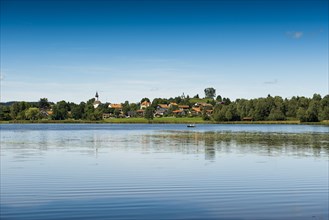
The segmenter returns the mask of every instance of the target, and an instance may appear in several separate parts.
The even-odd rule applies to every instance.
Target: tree
[[[130,110],[130,108],[129,101],[125,101],[125,102],[122,106],[122,110],[124,115],[128,115],[127,114]]]
[[[130,109],[131,111],[135,111],[138,110],[138,105],[135,103],[131,103],[130,105]]]
[[[210,118],[208,114],[207,113],[206,109],[205,108],[202,112],[202,119],[206,121],[210,120]]]
[[[122,112],[118,109],[114,109],[114,115],[118,118],[121,113]]]
[[[308,108],[306,112],[307,121],[310,122],[317,122],[319,121],[318,116],[318,111],[319,101],[312,100],[310,103]]]
[[[145,97],[146,98],[141,98],[143,99],[139,102],[141,103],[145,101],[150,102],[150,99]]]
[[[225,105],[229,105],[231,102],[232,101],[228,98],[226,98],[224,97],[222,101],[223,101]]]
[[[296,117],[297,112],[298,108],[298,101],[296,97],[294,95],[290,100],[286,99],[285,100],[286,112],[286,116],[289,117]]]
[[[52,119],[57,120],[64,120],[68,118],[68,111],[69,107],[67,103],[63,100],[63,101],[58,102],[53,106],[53,110]]]
[[[17,119],[17,117],[21,111],[20,106],[21,105],[17,102],[13,103],[10,107],[10,114],[13,119]]]
[[[329,95],[325,95],[327,96],[324,96],[322,100],[320,102],[320,106],[319,119],[322,120],[329,120]]]
[[[199,98],[199,94],[197,94],[192,98]]]
[[[255,120],[263,120],[268,117],[266,105],[267,105],[266,100],[267,99],[261,98],[259,99],[257,99],[254,110],[253,115],[252,115]]]
[[[95,120],[94,113],[95,109],[93,105],[93,104],[95,100],[93,97],[92,99],[88,100],[86,104],[84,106],[84,118],[88,120]]]
[[[206,99],[207,98],[214,98],[216,95],[216,90],[213,88],[212,87],[204,89]]]
[[[144,114],[144,118],[148,120],[148,121],[153,120],[154,116],[153,113],[154,109],[151,107],[147,107],[145,110]]]
[[[10,117],[11,119],[24,120],[25,118],[25,111],[32,106],[28,103],[24,102],[15,102],[9,107],[7,108],[10,109]]]
[[[25,115],[26,119],[30,120],[34,120],[38,119],[39,113],[39,109],[34,107],[33,108],[29,108],[29,109],[25,111]]]
[[[227,108],[227,106],[223,105],[216,105],[213,112],[213,117],[215,121],[225,121],[225,116]]]
[[[307,118],[306,111],[304,108],[300,107],[299,108],[297,111],[296,115],[298,119],[302,122],[307,122]]]
[[[270,113],[268,117],[268,120],[285,120],[285,116],[281,110],[279,109],[281,108],[273,108]]]
[[[12,119],[10,115],[10,107],[6,106],[0,105],[0,120],[10,120]]]
[[[222,102],[222,98],[219,94],[216,98],[216,101],[221,102]]]
[[[50,105],[47,98],[40,98],[39,102],[38,103],[39,109],[42,110],[46,110],[50,108]]]
[[[86,103],[82,102],[78,105],[76,105],[72,106],[71,111],[72,118],[77,119],[75,120],[79,119],[83,119],[84,117],[85,104]]]

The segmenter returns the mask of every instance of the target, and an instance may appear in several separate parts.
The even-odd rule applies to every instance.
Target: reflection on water
[[[204,148],[206,159],[215,159],[215,152],[231,152],[233,151],[241,153],[259,153],[265,155],[271,156],[283,154],[284,155],[307,156],[313,156],[317,157],[329,155],[329,135],[322,133],[295,133],[267,133],[227,132],[171,132],[169,131],[165,133],[149,135],[154,138],[156,143],[162,146],[172,145],[173,146],[182,146],[187,145],[190,147],[204,146]]]
[[[246,127],[221,126],[222,131],[217,130],[211,131],[212,126],[198,129],[188,130],[177,125],[135,125],[120,125],[118,129],[114,126],[81,125],[80,130],[78,125],[45,126],[21,125],[16,129],[1,126],[1,180],[0,215],[2,219],[153,219],[326,219],[328,215],[328,172],[329,136],[323,127],[310,127],[298,127],[299,132],[294,133],[291,126],[271,126],[247,127],[246,132],[242,129]],[[264,132],[267,128],[270,132]]]
[[[34,132],[26,132],[16,133],[14,140],[9,132],[1,135],[2,149],[15,150],[16,156],[14,157],[21,158],[28,157],[32,155],[40,155],[47,150],[62,149],[95,155],[97,154],[99,149],[133,150],[145,152],[166,152],[190,154],[204,154],[206,160],[215,160],[218,153],[260,154],[270,156],[288,155],[301,157],[305,156],[322,157],[328,157],[329,153],[329,135],[325,133],[268,133],[246,132],[205,132],[173,131],[139,132],[132,132],[127,136],[124,131],[119,133],[103,132],[58,132],[32,131]]]

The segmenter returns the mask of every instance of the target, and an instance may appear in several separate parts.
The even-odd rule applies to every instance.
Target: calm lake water
[[[328,199],[329,127],[323,126],[295,125],[198,125],[194,128],[188,128],[184,125],[93,124],[1,124],[1,180],[0,215],[1,219],[227,219],[231,220],[246,219],[328,219]]]

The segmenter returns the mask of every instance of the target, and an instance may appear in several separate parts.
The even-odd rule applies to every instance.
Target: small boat
[[[188,125],[186,126],[188,127],[195,127],[195,124],[190,124]]]

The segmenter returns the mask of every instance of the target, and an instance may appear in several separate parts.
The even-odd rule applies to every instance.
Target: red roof
[[[187,105],[178,105],[179,108],[188,109],[189,109],[189,106]]]
[[[122,109],[122,105],[120,104],[109,104],[109,106],[107,107],[117,109]]]

